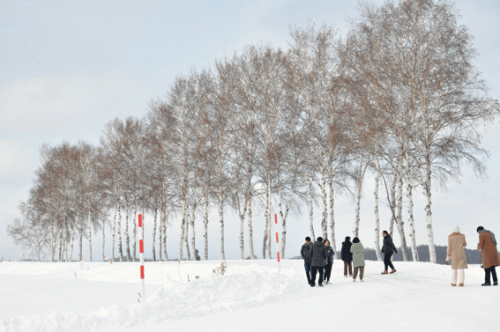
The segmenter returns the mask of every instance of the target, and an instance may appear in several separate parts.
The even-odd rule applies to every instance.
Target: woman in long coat
[[[460,233],[460,229],[458,226],[454,226],[452,234],[449,235],[448,240],[447,261],[451,260],[452,276],[452,281],[451,285],[456,287],[457,283],[457,273],[458,275],[458,280],[459,286],[464,287],[464,269],[468,269],[466,256],[464,248],[467,244],[466,242],[465,235]]]
[[[353,255],[353,265],[354,269],[353,280],[355,282],[357,276],[358,270],[359,268],[360,274],[360,281],[363,281],[364,269],[365,264],[364,255],[364,249],[358,237],[353,238],[353,242],[350,250]]]
[[[496,272],[495,267],[500,265],[500,259],[496,245],[496,240],[492,232],[485,229],[481,226],[476,229],[479,234],[479,243],[477,249],[481,250],[481,254],[483,265],[485,272],[485,283],[481,286],[491,286],[490,274],[493,278],[493,284],[494,286],[498,285],[498,281]]]

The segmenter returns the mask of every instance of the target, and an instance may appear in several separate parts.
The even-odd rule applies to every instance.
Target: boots
[[[461,283],[460,282],[459,287],[463,287],[464,285],[465,284]]]
[[[388,272],[386,271],[384,271],[380,274],[388,274]]]
[[[452,283],[451,286],[455,286],[457,285]]]
[[[392,269],[392,271],[390,273],[392,274],[396,272],[396,269]]]

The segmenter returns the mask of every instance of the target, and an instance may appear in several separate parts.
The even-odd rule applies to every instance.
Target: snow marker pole
[[[144,276],[145,278],[144,267],[144,249],[143,234],[142,229],[143,225],[142,218],[142,214],[138,214],[138,222],[140,238],[139,242],[140,256],[140,264],[141,262],[140,270],[140,274],[142,282],[142,301],[146,300],[145,299],[145,283]]]
[[[276,234],[277,253],[277,259],[279,271],[279,273],[281,269],[280,264],[280,254],[279,245],[278,228],[278,221],[277,214],[275,214],[275,218]]]

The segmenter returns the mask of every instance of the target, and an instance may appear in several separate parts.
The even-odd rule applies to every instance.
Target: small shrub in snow
[[[221,261],[221,265],[213,270],[213,275],[217,276],[222,275],[224,275],[226,271],[227,267],[227,262],[225,261]]]

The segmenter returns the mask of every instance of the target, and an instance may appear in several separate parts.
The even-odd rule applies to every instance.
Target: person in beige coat
[[[460,287],[464,287],[464,269],[468,268],[467,264],[467,260],[464,248],[467,244],[466,242],[465,235],[461,234],[459,226],[455,226],[452,231],[448,238],[448,246],[446,262],[451,260],[452,276],[452,281],[451,285],[456,287],[457,283],[457,273],[458,275],[458,282]]]

